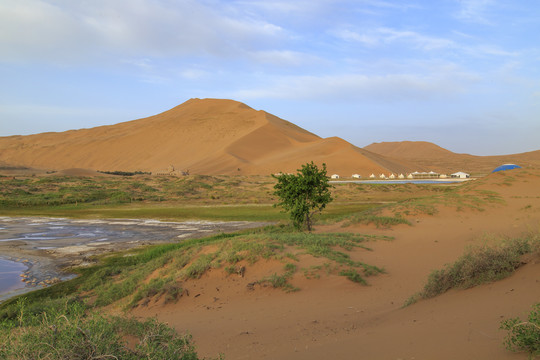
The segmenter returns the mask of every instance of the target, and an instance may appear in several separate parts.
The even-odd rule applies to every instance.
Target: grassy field
[[[197,175],[185,177],[150,176],[146,175],[90,177],[58,176],[52,175],[37,177],[0,177],[0,215],[9,216],[42,216],[88,218],[149,218],[167,220],[188,220],[193,219],[222,220],[273,221],[285,220],[287,216],[272,206],[277,201],[272,191],[276,180],[269,176],[203,176]],[[323,213],[321,220],[341,219],[352,213],[356,213],[371,209],[385,203],[402,201],[411,197],[428,196],[450,191],[453,187],[443,186],[404,184],[337,184],[332,190],[333,201]]]

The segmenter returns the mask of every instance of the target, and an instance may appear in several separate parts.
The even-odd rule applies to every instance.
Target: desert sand
[[[482,210],[439,205],[437,214],[411,216],[412,226],[401,225],[388,229],[379,229],[370,225],[355,225],[343,228],[340,224],[317,226],[319,232],[351,232],[393,236],[393,241],[375,241],[368,244],[374,251],[354,250],[351,256],[355,259],[386,268],[386,274],[368,278],[369,286],[358,285],[340,276],[329,275],[309,280],[299,271],[291,282],[301,290],[290,293],[277,289],[257,286],[251,290],[248,284],[280,270],[284,264],[276,261],[260,261],[246,268],[245,276],[228,275],[221,269],[214,269],[198,280],[190,280],[182,285],[190,292],[174,304],[164,304],[160,300],[134,309],[133,314],[140,317],[155,317],[170,324],[178,331],[191,333],[201,356],[214,356],[221,352],[230,359],[525,359],[525,354],[513,354],[501,345],[506,332],[498,329],[502,319],[525,315],[540,298],[540,258],[537,253],[524,259],[524,264],[511,276],[503,280],[467,289],[452,290],[442,295],[403,308],[404,301],[422,288],[430,272],[456,260],[469,246],[493,243],[499,237],[517,237],[532,231],[538,233],[540,226],[540,170],[515,170],[493,174],[470,185],[471,194],[477,190],[497,192],[504,201],[490,204]],[[299,269],[324,260],[300,255]]]
[[[128,171],[165,172],[171,164],[178,170],[198,174],[267,174],[279,172],[293,172],[308,161],[328,164],[328,172],[351,176],[354,172],[364,174],[415,171],[416,167],[403,160],[399,162],[357,147],[337,137],[323,139],[312,133],[264,111],[257,111],[242,103],[230,100],[210,99],[192,99],[172,109],[151,117],[108,126],[68,131],[60,133],[47,133],[25,136],[0,137],[0,166],[23,166],[41,169],[59,170],[77,168],[105,171]]]
[[[179,174],[187,171],[191,174],[222,175],[266,175],[279,172],[293,172],[306,162],[313,161],[318,164],[326,163],[330,174],[336,173],[346,178],[356,173],[366,177],[372,174],[406,173],[416,171],[435,171],[446,173],[465,171],[476,174],[487,173],[502,163],[515,162],[525,167],[540,166],[540,151],[513,155],[488,157],[453,153],[428,142],[411,142],[375,143],[361,149],[338,137],[322,138],[287,121],[261,110],[257,111],[240,102],[220,99],[190,99],[181,105],[157,115],[114,125],[54,133],[45,133],[26,136],[0,137],[0,168],[28,167],[32,173],[47,171],[83,169],[86,175],[96,171],[140,171],[156,173],[166,173],[171,164]]]

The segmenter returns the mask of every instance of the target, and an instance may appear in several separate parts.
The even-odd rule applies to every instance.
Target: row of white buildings
[[[372,180],[377,179],[383,179],[381,180],[390,179],[399,179],[403,180],[408,179],[441,179],[456,178],[463,179],[470,178],[470,174],[463,172],[457,172],[450,175],[442,174],[437,173],[432,171],[428,172],[420,172],[416,171],[405,175],[402,172],[398,175],[392,173],[388,175],[384,174],[380,174],[379,177],[372,173],[368,178]],[[363,177],[358,174],[353,174],[352,177],[354,179],[360,179]],[[340,179],[340,175],[336,174],[331,175],[331,179]]]

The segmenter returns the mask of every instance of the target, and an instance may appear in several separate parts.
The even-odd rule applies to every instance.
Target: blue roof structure
[[[511,169],[521,168],[520,166],[513,164],[505,164],[503,165],[502,165],[493,170],[492,173],[494,173],[500,171],[513,170]]]

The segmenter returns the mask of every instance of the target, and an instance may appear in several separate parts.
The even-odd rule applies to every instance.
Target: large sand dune
[[[459,171],[464,171],[475,174],[484,173],[488,173],[498,166],[505,163],[514,163],[524,167],[531,167],[536,168],[540,167],[540,150],[525,153],[496,156],[476,156],[468,154],[460,154],[452,152],[432,143],[421,141],[404,141],[400,142],[390,142],[374,143],[365,147],[366,150],[402,161],[409,161],[419,166],[443,173],[449,173]]]
[[[0,161],[6,164],[59,170],[69,168],[83,168],[106,171],[146,171],[157,172],[164,171],[171,165],[180,170],[188,170],[193,174],[267,174],[281,171],[292,172],[307,162],[326,163],[329,172],[349,176],[353,173],[369,174],[374,173],[402,172],[412,170],[406,161],[398,162],[356,147],[338,138],[323,139],[291,123],[263,111],[257,111],[241,103],[230,100],[206,99],[192,99],[172,109],[151,117],[108,126],[54,133],[46,133],[27,136],[13,136],[0,138]]]

